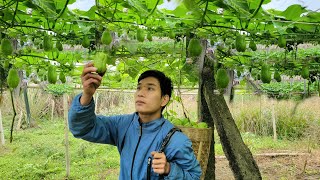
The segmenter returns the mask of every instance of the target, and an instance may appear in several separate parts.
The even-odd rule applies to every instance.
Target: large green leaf
[[[299,21],[308,22],[312,22],[316,23],[320,22],[320,13],[318,12],[309,12],[307,13],[303,16],[299,18]]]
[[[42,9],[50,19],[51,18],[58,16],[57,15],[56,9],[54,1],[50,0],[32,0],[32,3]]]
[[[294,4],[296,5],[292,5],[288,7],[285,11],[283,11],[280,15],[284,16],[287,20],[296,20],[300,18],[301,14],[307,12],[307,10],[303,7],[300,5]]]
[[[239,16],[241,16],[250,17],[251,15],[247,1],[248,0],[224,0],[222,1],[236,11]]]
[[[162,13],[173,16],[178,17],[182,17],[186,15],[189,11],[184,5],[183,6],[181,2],[181,5],[175,6],[177,7],[171,10],[165,8],[159,9],[161,12]]]
[[[127,0],[128,3],[135,12],[139,14],[140,17],[145,16],[147,16],[149,13],[148,6],[147,8],[146,2],[145,0],[139,1],[141,0]]]

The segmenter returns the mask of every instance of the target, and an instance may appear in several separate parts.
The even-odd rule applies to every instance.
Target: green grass
[[[252,133],[246,132],[248,133],[241,133],[242,138],[247,147],[249,148],[252,154],[256,154],[269,152],[284,151],[290,151],[295,152],[300,151],[298,152],[304,151],[306,152],[308,148],[310,142],[306,139],[292,140],[286,139],[282,139],[274,140],[273,137],[269,136],[258,136]],[[215,147],[215,154],[218,155],[224,155],[224,153],[219,138],[216,134],[215,141],[216,142]],[[310,147],[311,148],[319,148],[319,145],[312,143],[311,142]]]
[[[4,123],[6,143],[6,146],[0,148],[0,171],[1,179],[64,179],[66,175],[65,165],[64,126],[63,120],[60,119],[53,122],[49,121],[39,121],[37,127],[19,131],[15,131],[13,135],[13,142],[9,144],[9,123]],[[119,155],[116,147],[108,145],[96,144],[74,138],[69,132],[70,156],[70,174],[69,179],[118,179],[119,163]],[[4,120],[7,122],[8,118]]]

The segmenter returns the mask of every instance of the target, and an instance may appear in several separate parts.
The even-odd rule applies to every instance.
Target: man
[[[196,158],[192,149],[192,143],[183,133],[179,132],[174,133],[163,152],[158,152],[163,140],[169,132],[174,126],[162,116],[162,111],[170,100],[172,91],[172,81],[160,71],[150,70],[145,72],[140,75],[135,95],[135,104],[136,112],[128,115],[106,116],[99,116],[94,113],[94,104],[93,95],[101,82],[102,78],[99,74],[93,73],[97,70],[92,63],[88,63],[85,67],[81,76],[83,88],[83,92],[75,97],[72,103],[69,113],[69,127],[74,136],[92,142],[116,145],[120,154],[120,172],[119,179],[124,180],[159,179],[173,179],[171,180],[184,179],[191,180],[200,179],[201,173],[200,165]],[[153,169],[147,173],[148,168]],[[146,174],[150,174],[149,178]]]

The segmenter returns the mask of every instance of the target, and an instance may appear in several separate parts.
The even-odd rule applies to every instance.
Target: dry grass
[[[44,90],[36,88],[28,88],[28,99],[31,117],[30,122],[30,126],[37,126],[37,121],[40,120],[49,119],[51,118],[52,104],[53,99],[51,94],[46,93]],[[27,123],[26,118],[27,120],[26,106],[25,104],[23,92],[19,93],[21,94],[14,94],[14,103],[17,115],[16,116],[15,123],[15,127],[17,124],[19,119],[21,118],[22,125],[16,128],[23,128],[27,127]],[[3,116],[8,117],[8,116],[12,117],[13,116],[13,112],[11,100],[10,93],[9,91],[5,91],[3,95],[3,100],[1,105],[0,105]],[[57,102],[55,108],[57,111],[61,111],[57,105]]]

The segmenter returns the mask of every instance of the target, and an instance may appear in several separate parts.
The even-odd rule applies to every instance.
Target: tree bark
[[[214,133],[212,133],[212,135],[210,147],[210,152],[209,154],[207,168],[205,174],[206,172],[204,179],[207,180],[214,180],[215,178],[215,147],[214,149],[215,144],[214,137]],[[212,117],[211,117],[209,109],[207,104],[205,100],[205,97],[203,93],[203,83],[200,84],[202,84],[200,90],[200,102],[199,102],[201,107],[200,110],[200,115],[202,122],[206,122],[210,128],[214,129],[214,125]]]
[[[228,160],[236,180],[248,179],[253,180],[262,179],[259,169],[249,149],[244,143],[242,139],[239,131],[230,112],[225,100],[223,94],[214,93],[215,86],[214,83],[214,74],[212,68],[205,66],[203,70],[203,76],[206,81],[204,81],[203,92],[207,104],[221,141],[223,149]]]

